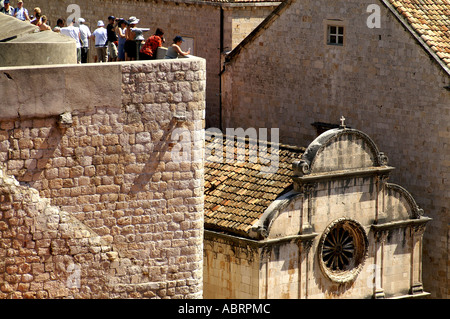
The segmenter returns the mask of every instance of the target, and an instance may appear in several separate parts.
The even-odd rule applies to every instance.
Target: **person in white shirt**
[[[95,44],[97,55],[97,61],[95,62],[107,62],[108,57],[107,46],[107,31],[104,26],[104,22],[100,19],[97,24],[97,28],[92,34],[91,38],[95,40]]]
[[[89,28],[85,23],[85,19],[81,18],[79,18],[78,22],[79,24],[81,44],[81,63],[87,63],[88,59],[89,45],[89,38],[91,37],[91,33]]]
[[[79,28],[74,26],[74,19],[70,24],[69,26],[61,28],[60,31],[61,34],[66,35],[76,40],[77,58],[77,63],[81,63],[81,53],[80,30]]]

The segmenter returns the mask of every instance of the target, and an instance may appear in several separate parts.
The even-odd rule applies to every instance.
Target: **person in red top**
[[[139,59],[142,60],[147,60],[154,59],[156,58],[157,48],[162,46],[162,45],[165,41],[163,35],[164,37],[164,33],[162,29],[158,28],[157,29],[154,35],[150,36],[142,47],[140,51]]]

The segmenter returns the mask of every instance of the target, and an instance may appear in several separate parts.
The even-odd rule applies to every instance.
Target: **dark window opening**
[[[315,127],[317,133],[317,137],[318,136],[328,130],[338,128],[341,126],[338,124],[333,124],[321,122],[315,122],[311,124],[311,125]],[[347,128],[351,128],[350,126],[346,125]]]
[[[354,244],[353,239],[349,232],[340,227],[336,227],[330,231],[324,241],[322,255],[323,261],[328,268],[334,271],[338,270],[346,270],[351,267],[352,263],[355,253],[355,248]]]
[[[342,26],[334,26],[330,25],[328,26],[327,39],[327,44],[332,45],[340,45],[342,46],[344,42],[344,27]]]

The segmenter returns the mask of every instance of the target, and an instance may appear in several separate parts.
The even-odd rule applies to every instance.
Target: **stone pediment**
[[[317,137],[308,147],[303,155],[301,160],[293,163],[294,180],[303,180],[330,177],[336,177],[339,175],[376,173],[382,171],[389,171],[394,168],[387,166],[388,159],[383,153],[379,151],[376,145],[370,137],[364,133],[358,130],[342,127],[329,130]]]

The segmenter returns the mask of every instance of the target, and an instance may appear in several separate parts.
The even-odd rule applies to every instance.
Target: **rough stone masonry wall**
[[[297,1],[293,2],[272,24],[242,50],[226,68],[223,78],[223,118],[225,127],[279,128],[279,142],[304,146],[318,135],[312,124],[316,122],[339,124],[339,118],[344,115],[348,126],[365,131],[389,157],[389,164],[397,168],[393,173],[390,180],[407,188],[424,210],[426,216],[433,218],[427,227],[423,249],[424,288],[438,298],[450,297],[449,246],[449,229],[450,135],[450,91],[444,88],[450,84],[448,75],[428,54],[387,8],[379,1]],[[339,23],[345,26],[345,38],[343,46],[326,45],[326,25]],[[381,27],[370,29],[366,24],[369,14],[366,10],[372,3],[380,6]]]
[[[259,249],[256,247],[240,243],[238,238],[234,238],[230,235],[231,240],[224,236],[223,238],[214,234],[205,232],[204,251],[204,298],[209,299],[256,299],[260,298],[259,290],[260,288],[259,278],[260,266]]]
[[[20,183],[11,191],[1,183],[0,268],[0,298],[33,298],[200,298],[202,293],[203,191],[202,134],[204,126],[205,88],[205,60],[198,58],[173,61],[134,62],[91,66],[16,68],[1,70],[4,99],[1,105],[3,117],[0,123],[0,157],[6,172]],[[175,161],[172,153],[179,139],[173,134],[181,130],[188,133],[187,145],[192,151],[192,161]],[[56,76],[62,76],[53,93],[42,94],[32,81],[20,81],[33,73],[40,74],[44,86]],[[35,96],[24,101],[15,100],[13,90],[7,89],[14,86],[26,86]],[[76,278],[77,273],[80,280],[79,288],[67,288],[67,278]],[[65,103],[58,104],[66,117],[61,118],[52,98],[62,96]],[[86,95],[91,97],[91,103],[78,104]],[[43,105],[47,105],[48,116],[42,117]],[[21,115],[13,119],[6,116],[13,113]]]
[[[0,171],[0,245],[0,299],[28,299],[61,298],[68,297],[77,298],[108,297],[108,292],[115,280],[119,279],[120,275],[115,276],[116,272],[121,271],[127,277],[127,268],[131,260],[124,258],[118,258],[118,254],[96,234],[83,224],[58,208],[49,204],[50,200],[40,197],[37,190],[22,185],[14,178],[6,175],[3,168]]]

